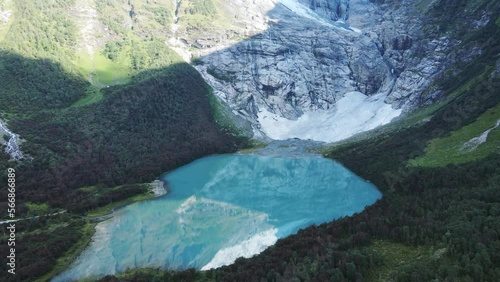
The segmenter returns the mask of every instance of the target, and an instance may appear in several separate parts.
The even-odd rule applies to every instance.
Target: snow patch
[[[402,111],[401,109],[393,109],[392,106],[384,102],[385,92],[371,96],[367,96],[359,92],[350,92],[336,102],[336,108],[325,111],[314,111],[306,112],[296,120],[288,120],[262,108],[258,114],[258,120],[261,125],[261,129],[272,139],[281,140],[292,138],[309,139],[326,142],[333,142],[345,139],[359,133],[373,129],[377,127],[388,123],[394,118],[400,115]]]
[[[0,22],[3,22],[3,24],[7,24],[9,21],[12,14],[13,13],[9,10],[4,11],[0,10]]]
[[[278,230],[274,228],[257,234],[246,240],[234,246],[229,247],[219,250],[211,261],[200,269],[203,270],[207,270],[231,264],[238,258],[241,257],[248,258],[252,256],[260,253],[270,246],[276,243],[278,239],[276,235]]]
[[[333,25],[323,19],[311,10],[305,6],[299,3],[294,0],[274,0],[273,2],[282,4],[285,7],[294,13],[302,17],[306,18],[311,19],[323,25],[333,27]]]
[[[329,22],[304,5],[294,0],[273,0],[274,3],[278,3],[282,5],[291,11],[299,16],[313,20],[322,25],[330,27],[334,27],[349,31],[353,31],[357,33],[361,33],[361,30],[352,27],[345,22],[341,20],[338,21],[333,24]]]
[[[479,145],[485,142],[486,142],[488,136],[491,131],[500,126],[500,120],[497,120],[496,125],[482,133],[480,136],[475,137],[463,144],[462,148],[461,146],[461,151],[471,152],[472,151],[476,150]]]

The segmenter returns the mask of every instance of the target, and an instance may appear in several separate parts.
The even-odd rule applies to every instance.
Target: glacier
[[[391,105],[384,103],[385,94],[381,93],[371,96],[367,96],[359,92],[348,92],[343,98],[339,99],[334,108],[326,111],[310,111],[306,112],[296,120],[290,120],[279,116],[263,109],[258,113],[258,119],[261,125],[261,129],[272,139],[281,140],[291,138],[309,139],[326,142],[333,142],[341,140],[362,132],[367,131],[388,123],[402,113],[402,109],[394,109]]]

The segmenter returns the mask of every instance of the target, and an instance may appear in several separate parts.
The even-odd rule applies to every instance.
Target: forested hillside
[[[70,11],[82,1],[4,1],[12,14],[7,31],[0,45],[0,118],[22,139],[21,150],[30,157],[20,162],[11,161],[2,149],[0,156],[1,183],[7,183],[7,168],[14,168],[16,172],[16,219],[65,211],[65,213],[17,222],[17,277],[9,275],[3,255],[0,280],[9,281],[14,279],[31,280],[37,277],[44,280],[62,270],[85,245],[93,231],[93,226],[82,214],[90,210],[140,194],[147,194],[149,189],[146,185],[135,183],[148,183],[167,171],[205,155],[235,151],[247,142],[232,131],[216,123],[215,117],[219,115],[211,89],[194,69],[166,46],[163,41],[153,37],[144,40],[130,30],[124,30],[119,40],[106,44],[100,49],[94,49],[90,55],[82,51],[78,22]],[[89,70],[82,56],[88,59],[91,54],[97,59],[104,58],[114,67],[121,66],[125,68]],[[7,190],[3,188],[0,192],[0,218],[7,218]],[[8,252],[6,225],[1,225],[0,253]],[[96,61],[93,66],[106,66],[102,62]],[[126,77],[114,77],[115,70]]]
[[[86,216],[87,212],[136,197],[148,197],[148,183],[164,172],[205,155],[235,151],[249,144],[231,125],[217,123],[223,118],[209,87],[198,73],[164,43],[176,10],[172,1],[114,0],[99,1],[83,0],[0,0],[0,119],[22,138],[21,148],[29,157],[20,162],[11,161],[5,151],[0,152],[0,183],[7,183],[7,167],[16,169],[16,219],[29,218],[16,223],[17,276],[9,275],[5,255],[0,260],[0,281],[46,281],[66,268],[89,241],[94,229],[93,221]],[[462,44],[454,50],[453,64],[429,87],[429,92],[438,89],[444,94],[437,103],[408,115],[409,126],[389,126],[375,133],[325,149],[325,155],[340,162],[360,176],[374,183],[385,194],[381,200],[361,213],[318,226],[312,226],[278,242],[258,256],[248,259],[239,259],[232,265],[204,272],[189,270],[176,272],[151,269],[133,270],[123,274],[105,277],[101,281],[478,281],[496,281],[500,275],[500,168],[499,127],[493,128],[499,118],[500,52],[500,1],[421,1],[421,11],[429,21],[424,30],[437,36],[443,35],[460,37]],[[181,1],[177,13],[184,16],[179,24],[182,31],[202,32],[202,27],[218,28],[224,25],[216,1],[197,1]],[[492,20],[479,27],[470,28],[471,14],[484,10],[490,11]],[[492,127],[491,133],[484,142],[462,150],[465,143]],[[8,254],[6,225],[0,225],[0,254]],[[7,191],[0,190],[0,218],[7,219]],[[373,1],[387,8],[402,1]],[[409,123],[414,116],[418,116],[418,123]]]
[[[428,29],[433,32],[449,32],[459,34],[465,47],[484,46],[480,54],[471,59],[458,60],[431,86],[443,90],[443,99],[438,103],[407,116],[409,120],[420,120],[411,126],[389,126],[365,137],[328,149],[326,154],[375,184],[383,191],[385,197],[359,214],[303,230],[297,234],[281,240],[261,254],[250,259],[238,259],[235,264],[206,272],[187,271],[179,272],[166,272],[150,269],[133,271],[114,277],[105,277],[101,281],[220,281],[497,281],[500,276],[500,219],[500,159],[498,143],[499,129],[494,127],[499,117],[500,96],[498,90],[500,83],[499,61],[500,45],[500,21],[490,21],[481,28],[472,31],[466,23],[467,18],[474,10],[468,10],[466,1],[437,1],[427,13],[436,29]],[[472,150],[464,146],[466,141],[493,127],[485,141]],[[493,14],[500,14],[499,1],[479,1],[473,6],[485,8]],[[437,148],[451,150],[453,155],[440,152]],[[389,5],[399,1],[378,1]],[[395,124],[406,124],[408,120],[402,119]]]

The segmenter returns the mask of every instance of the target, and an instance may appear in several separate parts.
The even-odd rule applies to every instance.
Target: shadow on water
[[[32,161],[15,165],[19,175],[17,179],[19,191],[17,199],[21,202],[49,202],[52,207],[62,207],[75,212],[85,211],[137,192],[133,190],[125,191],[99,198],[79,188],[86,186],[94,186],[99,190],[123,184],[149,181],[163,173],[206,155],[234,151],[245,144],[246,140],[235,136],[220,128],[214,120],[210,100],[210,88],[190,65],[185,63],[174,64],[168,67],[139,74],[137,79],[127,84],[102,89],[103,99],[99,102],[80,107],[71,106],[86,95],[90,84],[77,75],[67,73],[60,64],[46,59],[30,59],[8,51],[0,51],[0,111],[4,113],[10,129],[27,141],[21,148],[33,157]],[[257,54],[255,50],[246,48],[257,42],[267,41],[276,32],[271,29],[229,48],[244,49],[248,58],[270,54]],[[271,95],[273,90],[255,82],[253,91],[264,97]],[[297,57],[291,47],[272,55]],[[11,165],[2,155],[0,166],[2,170]],[[240,110],[249,115],[256,112],[247,105]],[[282,13],[284,8],[280,6],[269,14]],[[313,87],[314,81],[308,81],[306,87]],[[26,212],[26,208],[21,205],[18,212]],[[24,273],[22,277],[29,277],[34,273]],[[5,192],[0,192],[2,199],[6,199]],[[0,207],[5,207],[6,202],[1,202]],[[303,28],[313,28],[312,24]],[[275,24],[288,24],[284,21]],[[286,87],[292,87],[291,81]],[[19,253],[20,257],[28,254]],[[309,98],[315,100],[314,95]]]

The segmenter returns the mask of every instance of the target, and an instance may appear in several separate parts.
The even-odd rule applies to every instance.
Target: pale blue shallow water
[[[87,277],[114,274],[133,267],[196,268],[210,268],[230,263],[239,256],[250,256],[261,251],[281,237],[296,233],[298,229],[362,211],[366,206],[373,203],[382,196],[375,186],[363,180],[337,163],[320,157],[281,158],[250,155],[222,155],[203,158],[162,176],[169,183],[171,191],[168,195],[151,201],[136,203],[119,210],[113,218],[98,224],[92,242],[69,269],[53,281],[66,281]]]

